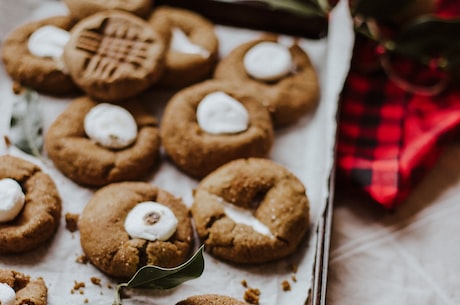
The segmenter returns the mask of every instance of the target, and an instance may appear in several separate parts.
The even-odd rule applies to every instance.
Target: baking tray
[[[315,227],[311,229],[313,237],[309,246],[314,260],[311,277],[311,283],[302,290],[307,291],[308,295],[302,303],[309,304],[325,304],[326,300],[327,266],[329,251],[330,235],[330,231],[332,219],[333,185],[333,170],[334,164],[333,159],[334,155],[333,151],[325,151],[328,157],[331,161],[322,174],[326,174],[327,180],[326,194],[321,195],[321,199],[325,204],[319,215],[318,219],[314,219]],[[346,73],[346,64],[337,64],[333,61],[330,65],[328,57],[340,58],[347,61],[351,53],[345,49],[341,48],[340,43],[337,44],[340,46],[334,47],[335,51],[340,50],[338,55],[331,51],[330,48],[326,50],[320,49],[320,53],[324,55],[324,62],[328,64],[328,67],[324,67],[324,72],[334,76],[338,74],[339,79],[334,81],[335,85],[330,91],[324,93],[322,98],[332,105],[330,110],[329,108],[326,113],[317,114],[328,118],[336,115],[336,109],[334,104],[338,99],[338,95]],[[308,33],[298,34],[304,37],[308,37],[316,49],[316,44],[322,45],[326,40],[332,40],[337,45],[336,39],[344,37],[330,37],[330,24],[328,21],[325,28],[323,22],[316,30],[316,34]],[[12,266],[29,273],[33,276],[40,275],[40,270],[36,271],[31,267],[29,262],[23,262],[21,258],[9,258],[5,259],[0,256],[0,268],[6,266]],[[12,17],[19,22],[23,22],[28,19],[34,18],[36,19],[43,15],[43,12],[49,13],[46,4],[57,3],[59,1],[38,1],[26,0],[17,2],[39,3],[33,8],[41,13],[36,15],[33,13],[28,17],[24,17],[25,9],[21,8],[21,14],[16,18]],[[247,34],[245,29],[262,30],[268,30],[271,28],[263,24],[257,26],[243,25],[236,21],[233,25],[231,20],[227,19],[223,24],[237,27],[241,27],[241,31],[235,28],[235,31],[231,30],[232,39],[239,39]],[[11,97],[6,94],[11,88],[10,80],[6,77],[0,83],[0,88],[3,93],[3,97],[0,103],[0,116],[5,115],[9,108],[7,104]],[[63,110],[66,104],[54,98],[45,97],[43,105],[47,112],[52,117]],[[79,187],[71,184],[66,181],[66,186],[62,185],[65,178],[60,176],[59,172],[51,167],[47,170],[59,179],[58,184],[59,188],[65,192],[73,193]],[[57,291],[67,289],[62,284],[59,273],[51,272],[47,280],[53,283],[54,287],[50,287],[50,291]],[[328,134],[327,139],[330,142],[327,147],[334,147],[335,139],[335,116],[330,125],[326,126]],[[103,294],[111,294],[110,290],[96,291],[94,287],[87,288],[86,297],[90,296],[90,303],[92,303],[91,294],[87,291],[92,289],[94,293],[94,298],[104,298]],[[23,255],[29,260],[41,263],[41,256],[48,253],[43,249],[31,255]],[[69,233],[62,228],[57,238],[59,240],[65,238],[76,239],[77,237],[72,234],[69,238]],[[75,272],[75,276],[72,280],[79,281],[78,272],[79,267],[75,265],[67,266],[69,273]],[[277,27],[271,29],[282,34],[295,35],[294,32]],[[78,192],[77,199],[81,199],[90,195],[91,190],[82,190],[82,192]],[[0,120],[0,134],[6,134],[8,127],[5,122]],[[65,254],[60,253],[58,256],[62,257],[67,256],[75,256],[82,253],[77,249],[73,252],[69,252]],[[71,295],[72,302],[76,304],[80,303],[84,303],[84,295],[78,301],[74,300],[79,296]],[[30,158],[18,151],[10,149],[10,153],[26,158]],[[213,1],[187,1],[195,4],[200,3],[207,3]],[[50,251],[54,249],[59,241],[53,241]],[[72,207],[63,210],[66,212],[75,212]],[[283,134],[287,139],[284,143],[290,143],[289,135]],[[2,34],[6,33],[10,29],[1,28]],[[224,27],[221,30],[227,35],[228,28]],[[210,18],[218,24],[217,16]],[[286,164],[295,170],[295,164]],[[57,303],[58,298],[53,298],[53,305]],[[143,300],[138,300],[140,304],[149,303]],[[324,140],[324,136],[319,135],[317,139]],[[173,1],[167,1],[167,5],[173,5]],[[247,8],[239,6],[239,10],[246,10]],[[162,298],[165,295],[161,294],[154,297]],[[200,11],[198,4],[194,10]],[[94,269],[93,273],[98,275],[98,271]],[[161,176],[157,182],[162,183]],[[73,245],[79,242],[70,241]],[[51,120],[46,123],[49,127]],[[1,9],[4,15],[6,10]],[[280,133],[289,133],[289,130]],[[301,305],[300,301],[294,304]],[[0,147],[0,153],[2,153],[2,147]],[[146,297],[147,301],[149,297],[147,293]],[[162,3],[158,0],[157,5]],[[237,20],[240,15],[236,14]],[[7,5],[5,2],[0,5]],[[181,6],[179,2],[176,6]],[[287,163],[292,162],[287,159]],[[64,227],[63,222],[60,227]],[[160,299],[157,303],[161,304]],[[318,155],[322,156],[323,152]],[[97,300],[95,303],[100,304]]]

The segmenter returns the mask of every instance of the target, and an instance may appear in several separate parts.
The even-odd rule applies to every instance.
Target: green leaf
[[[459,65],[460,43],[459,35],[460,31],[460,19],[454,19],[448,20],[435,17],[427,17],[418,18],[414,23],[407,26],[393,39],[394,47],[393,51],[419,60],[425,63],[433,58],[442,58],[446,60],[450,68]]]
[[[173,268],[164,268],[151,265],[147,265],[139,269],[136,273],[127,283],[123,283],[117,286],[115,298],[113,305],[121,305],[120,294],[120,289],[124,287],[142,289],[171,289],[187,281],[200,277],[204,269],[204,258],[203,256],[204,248],[203,244],[188,261],[177,267]]]
[[[22,94],[18,95],[13,105],[10,127],[9,138],[13,144],[21,150],[33,156],[41,158],[41,153],[43,145],[43,127],[42,114],[39,105],[39,98],[38,93],[30,89],[26,89]]]
[[[351,12],[353,16],[357,15],[367,17],[371,17],[377,20],[381,20],[388,19],[393,16],[394,16],[396,12],[401,11],[415,0],[355,0],[351,2]]]
[[[298,15],[305,16],[325,16],[326,14],[322,8],[321,5],[313,1],[299,0],[258,0],[258,1],[266,4],[272,9],[276,9],[285,10]]]

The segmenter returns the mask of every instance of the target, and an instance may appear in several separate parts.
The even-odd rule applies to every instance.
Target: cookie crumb
[[[295,275],[292,275],[291,278],[293,282],[297,282],[297,279]]]
[[[288,267],[291,272],[296,273],[297,273],[298,266],[296,264],[292,263],[291,265],[290,263]]]
[[[78,290],[82,288],[85,288],[85,283],[83,282],[74,281],[74,285],[73,289],[76,290]]]
[[[113,289],[113,286],[111,284],[107,284],[107,288],[109,289]]]
[[[77,263],[86,264],[88,263],[88,259],[87,256],[83,255],[79,255],[81,256],[77,257],[76,261]]]
[[[65,215],[66,229],[71,232],[74,232],[78,230],[78,224],[79,214],[67,213]]]
[[[4,142],[7,148],[9,148],[12,144],[12,142],[10,138],[6,135],[4,137]]]
[[[290,283],[286,280],[284,280],[281,284],[283,291],[290,291],[291,289]]]
[[[89,303],[89,302],[88,298],[85,298],[84,301],[84,303]]]
[[[92,283],[93,284],[99,286],[101,286],[101,279],[96,277],[91,277],[90,279]]]
[[[18,82],[14,82],[12,86],[12,90],[15,95],[19,95],[20,94],[25,90],[23,86]]]
[[[247,281],[246,280],[242,280],[241,283],[243,287],[247,288],[248,286]]]
[[[255,305],[259,305],[260,290],[255,288],[249,288],[245,291],[244,295],[244,299],[247,303]]]

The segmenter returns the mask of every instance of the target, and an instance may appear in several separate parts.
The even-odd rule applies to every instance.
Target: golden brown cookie
[[[8,155],[4,155],[0,157],[0,179],[9,178],[13,179],[19,183],[25,195],[25,203],[21,211],[13,220],[4,223],[0,223],[0,253],[18,253],[32,250],[38,247],[51,238],[55,233],[59,225],[61,212],[61,198],[52,179],[46,174],[36,165],[26,160]]]
[[[223,295],[211,294],[205,294],[203,295],[197,295],[191,296],[175,304],[178,305],[246,305],[248,304],[244,302],[236,299],[235,298]]]
[[[301,181],[284,167],[268,159],[251,158],[235,160],[224,165],[207,176],[201,181],[194,194],[194,200],[191,210],[199,237],[204,241],[206,250],[214,256],[227,261],[239,263],[264,263],[286,257],[295,251],[309,229],[309,201],[307,197],[305,188]],[[236,208],[241,208],[236,210],[241,212],[250,213],[259,223],[250,224],[242,222],[241,218],[236,219],[235,214],[228,214]]]
[[[160,137],[156,119],[145,110],[138,102],[130,101],[122,106],[129,111],[137,124],[137,137],[134,143],[123,149],[113,149],[102,146],[90,139],[85,132],[84,125],[85,117],[89,111],[99,103],[87,97],[81,97],[74,100],[53,123],[45,134],[45,148],[49,157],[63,174],[79,184],[91,186],[101,186],[113,182],[141,179],[152,171],[157,162],[160,143]]]
[[[164,40],[151,25],[141,18],[126,12],[112,10],[110,11],[103,11],[89,16],[79,21],[72,29],[70,39],[64,50],[64,60],[73,79],[89,96],[102,101],[120,101],[137,95],[148,88],[159,79],[163,71],[166,46]]]
[[[163,146],[167,154],[177,167],[185,173],[193,177],[199,178],[203,177],[221,165],[238,158],[249,157],[265,157],[270,150],[274,140],[273,127],[268,113],[256,96],[252,95],[228,82],[209,80],[183,89],[177,93],[168,103],[165,109],[160,127]],[[202,129],[197,121],[197,109],[202,100],[207,96],[216,92],[224,92],[238,101],[247,110],[249,117],[249,125],[246,130],[235,133],[210,133]]]
[[[164,190],[145,182],[123,182],[112,184],[102,188],[95,193],[92,199],[88,202],[80,216],[78,224],[81,238],[81,245],[86,255],[93,264],[105,273],[115,277],[128,278],[135,274],[137,269],[145,265],[155,265],[163,267],[175,267],[187,260],[193,247],[193,231],[187,207],[183,204],[181,200]],[[131,238],[125,229],[124,222],[129,212],[138,204],[146,201],[155,201],[171,209],[178,221],[178,225],[173,235],[167,241],[150,241],[140,238]]]
[[[74,18],[78,19],[82,19],[86,17],[101,11],[110,10],[116,9],[128,12],[143,18],[146,18],[149,14],[152,8],[153,0],[64,0],[64,2],[68,8],[70,15]]]
[[[16,300],[15,304],[23,304],[46,305],[47,303],[47,288],[43,278],[39,277],[35,279],[31,279],[29,276],[17,271],[11,270],[0,269],[0,283],[6,284],[12,288],[16,294]]]
[[[166,55],[166,66],[163,75],[157,85],[174,88],[181,88],[198,82],[210,77],[215,65],[217,61],[219,44],[217,36],[214,29],[214,25],[211,21],[196,13],[188,10],[165,6],[155,7],[155,9],[148,20],[159,32],[163,33],[167,42],[168,48]]]
[[[32,88],[39,92],[54,95],[64,95],[78,92],[78,88],[66,70],[63,61],[56,60],[50,57],[41,57],[33,55],[29,50],[28,45],[29,37],[36,31],[44,26],[54,26],[67,31],[71,30],[75,23],[73,19],[67,16],[57,16],[47,18],[42,20],[30,22],[16,28],[9,34],[3,43],[2,48],[2,58],[6,71],[13,80],[24,86]]]
[[[214,74],[214,78],[230,80],[248,88],[252,88],[259,96],[271,114],[275,128],[281,127],[293,124],[307,113],[315,108],[319,101],[319,84],[316,72],[306,52],[297,44],[293,44],[289,49],[293,60],[294,66],[292,72],[278,80],[267,82],[255,79],[247,73],[243,62],[243,58],[250,49],[262,42],[276,42],[276,39],[267,37],[247,42],[235,48],[217,64]]]

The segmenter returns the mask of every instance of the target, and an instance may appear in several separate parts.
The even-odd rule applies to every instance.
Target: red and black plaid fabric
[[[341,95],[338,135],[337,158],[338,175],[339,183],[350,182],[369,195],[372,199],[386,208],[392,209],[404,201],[414,187],[434,164],[448,139],[456,135],[460,127],[460,89],[451,87],[433,96],[410,92],[403,89],[378,65],[379,49],[374,43],[358,35],[355,44],[351,68]],[[405,74],[410,82],[438,77],[433,70],[425,68],[418,71],[420,64],[404,61],[398,62],[391,59],[392,65],[398,68],[398,74]],[[450,1],[449,5],[439,6],[452,10],[452,3],[456,2],[456,9],[460,10],[460,1]],[[447,12],[444,16],[454,15]]]

